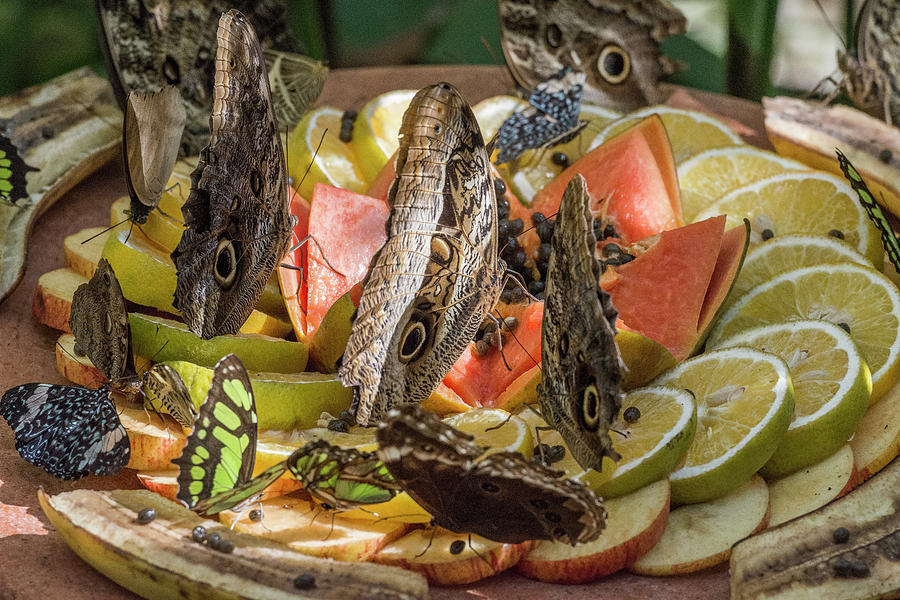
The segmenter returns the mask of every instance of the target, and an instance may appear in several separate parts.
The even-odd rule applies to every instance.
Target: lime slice
[[[357,164],[357,158],[353,148],[350,144],[342,142],[339,137],[341,126],[342,111],[334,107],[322,106],[308,113],[291,133],[287,144],[288,170],[294,187],[300,195],[307,199],[311,198],[315,183],[320,182],[358,192],[364,192],[368,186]],[[309,167],[309,172],[304,176]]]
[[[352,142],[358,161],[360,170],[367,182],[372,182],[390,158],[399,148],[399,133],[403,116],[417,90],[400,89],[384,93],[370,100],[363,108],[354,122]]]
[[[809,234],[792,234],[784,236],[776,237],[758,245],[748,252],[725,306],[730,306],[750,290],[758,285],[762,284],[785,272],[798,268],[828,263],[845,262],[853,262],[868,266],[868,260],[850,245],[834,237]]]
[[[778,478],[821,461],[839,450],[853,434],[868,405],[871,388],[871,375],[852,339],[842,328],[826,321],[799,320],[753,328],[731,337],[723,342],[723,347],[746,346],[780,356],[788,365],[794,390],[794,415],[789,427],[772,457],[760,471],[767,479]]]
[[[900,374],[900,292],[884,275],[868,267],[852,263],[832,263],[788,271],[748,292],[726,311],[715,325],[708,340],[710,346],[719,345],[723,340],[752,327],[798,319],[821,319],[846,327],[871,371],[873,388],[870,403],[878,400],[895,384]]]
[[[589,146],[589,150],[594,148],[652,114],[658,114],[663,121],[671,143],[673,155],[676,165],[706,149],[727,146],[733,146],[742,144],[741,138],[722,122],[700,112],[658,105],[637,110],[610,124],[596,136]]]
[[[483,456],[498,452],[518,452],[529,458],[533,455],[534,443],[530,429],[525,421],[501,409],[489,408],[478,408],[445,418],[444,422],[474,437],[474,443],[488,448]]]
[[[880,267],[884,259],[878,231],[868,218],[855,193],[844,180],[827,173],[813,171],[785,173],[766,178],[735,189],[696,215],[695,222],[722,214],[728,214],[728,227],[739,225],[744,218],[750,219],[752,232],[751,243],[759,243],[765,230],[777,237],[793,233],[811,233],[826,235],[832,231],[839,231],[846,241],[869,259],[872,264]]]
[[[673,502],[681,504],[703,502],[723,496],[747,482],[773,455],[790,423],[794,408],[793,393],[788,367],[782,359],[774,355],[756,350],[740,347],[712,351],[685,361],[656,380],[654,385],[665,385],[690,390],[694,395],[698,411],[697,430],[683,466],[670,475]]]
[[[614,445],[621,457],[611,478],[595,487],[596,492],[604,497],[616,497],[625,495],[666,477],[680,463],[691,445],[697,425],[697,412],[693,397],[690,393],[680,389],[659,386],[638,389],[631,392],[624,398],[619,416],[612,428]],[[592,470],[576,477],[592,487],[592,476],[597,472]]]
[[[489,141],[497,132],[504,121],[514,112],[529,106],[526,101],[510,95],[499,95],[484,99],[473,106],[473,111],[478,122],[485,142]]]
[[[797,161],[782,157],[774,153],[747,145],[708,149],[693,156],[678,165],[678,178],[680,186],[683,217],[687,223],[693,222],[694,216],[733,189],[760,179],[792,170],[808,171],[809,167]]]

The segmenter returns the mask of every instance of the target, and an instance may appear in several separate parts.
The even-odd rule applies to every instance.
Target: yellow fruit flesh
[[[341,126],[342,111],[332,107],[322,106],[307,114],[290,135],[288,142],[288,170],[295,189],[305,198],[311,198],[315,183],[320,182],[362,193],[368,188],[365,179],[357,165],[357,159],[352,145],[341,141],[339,137]],[[304,174],[309,166],[309,171],[304,179]]]
[[[394,90],[376,97],[364,106],[354,122],[352,143],[361,173],[368,183],[372,182],[399,146],[398,137],[403,115],[416,90]]]

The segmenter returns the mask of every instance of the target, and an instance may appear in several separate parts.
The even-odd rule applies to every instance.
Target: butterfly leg
[[[494,569],[494,565],[489,561],[482,555],[477,551],[472,543],[472,534],[467,534],[467,545],[477,557],[487,564],[489,568]]]

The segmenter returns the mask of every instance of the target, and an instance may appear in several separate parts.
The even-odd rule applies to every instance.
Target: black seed
[[[481,339],[476,342],[474,346],[473,351],[476,357],[482,357],[486,355],[490,349],[490,344],[483,339]]]
[[[355,421],[354,415],[347,410],[343,410],[339,412],[338,418],[343,421],[349,425],[352,425]]]
[[[517,286],[511,290],[511,303],[521,303],[525,298],[525,293],[521,288]]]
[[[249,512],[248,516],[251,521],[261,521],[262,519],[262,511],[259,509],[254,509]]]
[[[552,252],[552,245],[548,243],[541,243],[538,248],[536,255],[536,260],[543,261],[548,260]]]
[[[486,333],[482,341],[486,343],[490,346],[499,347],[501,338],[499,333],[495,330]]]
[[[851,573],[852,568],[852,564],[848,559],[838,558],[833,565],[833,570],[835,574],[839,577],[849,577]]]
[[[520,247],[519,240],[515,237],[509,237],[506,242],[504,249],[504,253],[511,255],[515,253]]]
[[[533,295],[544,292],[545,290],[545,285],[544,281],[533,281],[528,284],[528,291]]]
[[[843,527],[839,527],[833,531],[833,539],[835,543],[839,544],[843,544],[848,542],[850,537],[850,533],[848,529]]]
[[[547,271],[549,266],[547,261],[540,261],[536,263],[536,267],[542,279],[546,278]]]
[[[774,237],[774,233],[771,229],[765,228],[761,233],[761,237],[763,241],[766,241]]]
[[[340,419],[333,419],[329,421],[327,428],[330,431],[347,433],[349,431],[349,427],[347,423]]]
[[[143,524],[147,524],[155,520],[156,516],[156,511],[151,508],[145,508],[138,512],[137,519],[138,523]]]
[[[545,242],[549,243],[552,239],[555,225],[555,220],[551,219],[546,219],[536,226],[536,229],[541,242]]]
[[[603,238],[618,237],[618,233],[615,228],[612,224],[607,224],[604,229],[603,234]]]
[[[512,289],[504,289],[502,293],[501,292],[500,300],[505,303],[511,303],[512,301]]]
[[[546,218],[544,214],[540,212],[535,212],[531,214],[532,225],[536,226],[543,222]]]
[[[221,541],[221,536],[216,533],[212,533],[206,536],[206,541],[208,546],[213,549],[217,549],[218,546]]]
[[[601,256],[607,258],[624,254],[624,252],[620,246],[614,243],[610,243],[603,246],[601,250]]]
[[[450,548],[450,553],[455,555],[461,553],[465,548],[465,542],[462,540],[456,540],[451,543]]]
[[[482,322],[481,328],[484,333],[485,334],[497,331],[498,327],[497,323],[493,320],[488,319],[488,320]]]
[[[849,335],[851,333],[851,329],[848,323],[844,322],[841,322],[837,325],[846,331]]]
[[[358,112],[355,110],[350,109],[345,111],[342,115],[342,120],[348,120],[352,122],[357,118]]]
[[[830,236],[841,240],[845,239],[843,232],[837,229],[833,229],[828,232],[829,237]]]
[[[524,230],[524,224],[522,218],[517,218],[509,221],[509,234],[515,236],[520,235]]]
[[[636,407],[630,405],[623,413],[623,417],[626,423],[632,424],[636,422],[640,419],[641,415],[640,410]]]
[[[296,589],[306,590],[314,588],[316,584],[315,581],[315,577],[311,574],[305,573],[300,575],[293,580],[293,584]]]
[[[518,325],[518,321],[516,317],[509,316],[511,317],[507,317],[503,319],[504,329],[505,332],[510,332],[515,331]]]
[[[527,259],[526,255],[524,250],[520,248],[515,253],[510,259],[510,266],[518,268],[524,266]]]
[[[568,157],[565,153],[561,152],[554,152],[551,156],[551,161],[556,165],[564,167],[569,167],[569,161]]]
[[[890,163],[892,159],[892,150],[885,148],[880,151],[878,156],[881,161],[886,164]]]
[[[506,184],[503,180],[499,178],[495,178],[493,181],[495,193],[498,197],[498,204],[499,202],[499,198],[505,195],[507,188]]]
[[[353,129],[352,121],[344,121],[341,126],[339,134],[339,138],[341,142],[348,143],[352,141]]]
[[[505,210],[508,214],[509,208],[509,201],[504,197],[506,196],[498,197],[497,202],[498,206],[498,210]]]
[[[851,576],[857,578],[864,578],[869,576],[870,570],[869,566],[865,563],[858,560],[851,563]]]
[[[205,527],[198,525],[193,528],[192,533],[192,540],[198,543],[202,543],[206,540],[207,536],[207,532]]]
[[[234,543],[230,540],[224,539],[220,541],[215,549],[220,552],[228,554],[233,552],[235,547]]]
[[[509,215],[509,209],[508,204],[505,206],[498,204],[498,219],[503,220],[508,219]]]
[[[557,462],[561,460],[565,457],[566,450],[563,445],[555,445],[550,448],[548,455],[548,459],[551,464]]]

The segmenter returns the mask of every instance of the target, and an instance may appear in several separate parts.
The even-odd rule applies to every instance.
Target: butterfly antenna
[[[321,255],[323,260],[329,268],[331,270],[336,274],[342,277],[347,277],[335,268],[328,260],[326,254],[319,243],[315,237],[311,235],[307,235],[304,239],[299,242],[292,250],[295,250],[301,246],[309,241],[311,241],[315,244]]]
[[[510,412],[507,417],[503,422],[498,425],[487,428],[483,431],[487,432],[497,430],[507,425],[513,416],[514,415]]]
[[[489,561],[477,551],[472,543],[472,534],[468,534],[467,539],[467,545],[473,552],[478,557],[493,570],[494,568],[493,564]]]
[[[531,354],[524,346],[512,330],[506,324],[504,319],[504,325],[514,340],[525,353],[532,361],[534,365],[540,364]]]
[[[124,223],[131,218],[127,217],[121,221],[106,228],[94,235],[82,241],[81,244],[85,244],[98,237],[106,233]]]
[[[327,541],[333,533],[334,529],[335,518],[338,511],[336,510],[331,510],[330,513],[331,513],[330,528],[328,533],[322,541]]]
[[[434,519],[433,518],[430,524],[431,530],[431,535],[427,544],[423,551],[416,555],[415,554],[415,558],[418,558],[424,555],[430,548],[432,544],[437,531],[437,527],[434,523]]]
[[[296,193],[302,184],[310,170],[313,164],[324,141],[324,138],[327,133],[328,129],[326,128],[323,132],[312,157],[303,175],[300,180],[293,189]]]
[[[501,328],[503,319],[501,318],[499,319],[489,312],[487,315],[495,324],[497,327],[497,339],[498,351],[499,351],[505,367],[506,367],[507,371],[513,371],[506,359],[503,349]]]
[[[480,40],[482,44],[486,49],[492,60],[497,66],[502,66],[505,64],[505,60],[501,62],[498,58],[491,45],[485,36],[481,36]]]
[[[813,1],[829,27],[836,35],[846,50],[847,44],[845,38],[844,40],[843,34],[839,31],[834,23],[830,18],[823,6],[820,0],[813,0]]]

